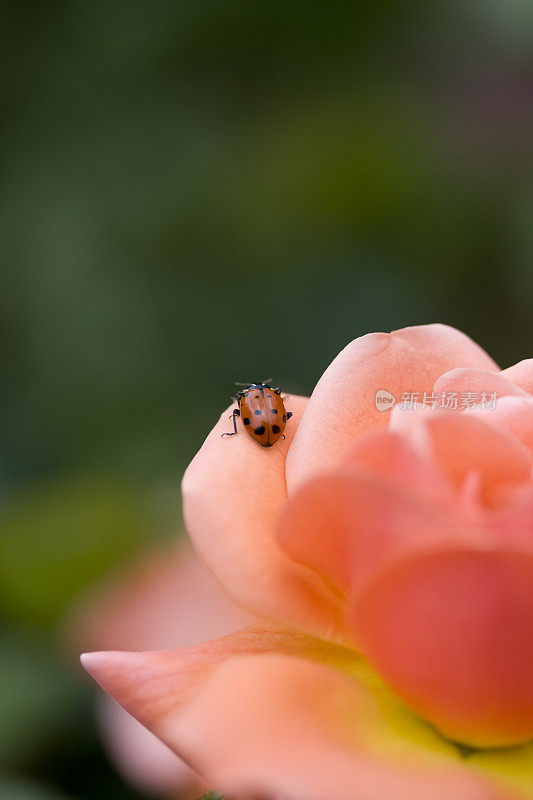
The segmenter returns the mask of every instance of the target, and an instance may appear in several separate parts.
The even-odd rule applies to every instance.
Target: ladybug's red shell
[[[250,435],[263,447],[270,447],[282,437],[288,417],[283,400],[279,392],[263,384],[252,384],[243,391],[238,398],[240,414],[243,424]]]

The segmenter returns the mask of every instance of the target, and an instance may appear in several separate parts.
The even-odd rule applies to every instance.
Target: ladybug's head
[[[270,378],[262,381],[258,381],[254,383],[247,383],[235,382],[235,385],[244,387],[244,389],[239,391],[239,394],[253,389],[260,389],[269,388],[268,384],[273,380]]]

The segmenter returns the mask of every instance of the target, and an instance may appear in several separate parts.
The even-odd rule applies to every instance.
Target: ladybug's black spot
[[[265,431],[265,427],[263,426],[259,426],[254,429],[254,433],[259,436],[260,436],[264,435]]]
[[[271,409],[271,413],[276,415],[278,414],[278,410],[273,408]]]
[[[254,409],[254,414],[259,416],[259,415],[263,414],[262,413],[261,409],[256,409],[255,411]]]
[[[243,420],[244,425],[250,425],[251,421],[252,420],[248,417],[244,417]]]
[[[259,399],[260,397],[260,395],[256,395],[255,398],[255,399]]]
[[[287,418],[287,415],[285,414],[283,414],[283,422],[286,422]]]
[[[276,424],[275,423],[272,427],[272,432],[275,434],[277,434],[281,432],[281,427]]]

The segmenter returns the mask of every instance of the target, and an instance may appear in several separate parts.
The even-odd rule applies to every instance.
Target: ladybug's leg
[[[281,393],[281,389],[279,388],[273,388],[272,390],[275,394],[280,395]]]
[[[287,420],[291,418],[293,416],[293,412],[287,412],[286,417],[287,415]]]
[[[229,418],[233,420],[234,428],[234,432],[226,433],[224,433],[220,436],[230,436],[234,435],[238,433],[237,428],[236,421],[236,417],[240,417],[240,411],[239,409],[235,409],[232,414]]]

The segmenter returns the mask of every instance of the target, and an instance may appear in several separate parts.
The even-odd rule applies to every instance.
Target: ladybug
[[[236,418],[241,417],[245,428],[255,441],[263,447],[272,447],[281,437],[285,438],[283,433],[287,420],[292,416],[292,412],[286,412],[280,389],[268,387],[268,380],[263,382],[246,385],[244,389],[238,391],[236,397],[239,407],[233,411],[231,416],[234,426],[234,432],[221,434],[224,436],[232,436],[238,433],[237,428]]]

